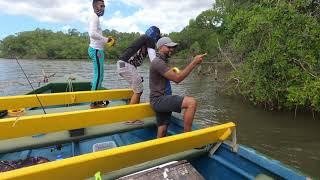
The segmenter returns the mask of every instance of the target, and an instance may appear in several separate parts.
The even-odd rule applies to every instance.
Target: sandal
[[[94,102],[90,104],[90,108],[93,109],[100,108],[104,108],[108,106],[110,102],[107,100],[105,101]]]

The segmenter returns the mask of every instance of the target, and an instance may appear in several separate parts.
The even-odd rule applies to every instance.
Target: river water
[[[239,143],[250,147],[285,164],[295,168],[311,177],[320,178],[320,118],[313,118],[312,113],[298,113],[295,119],[293,112],[274,112],[255,107],[239,98],[226,96],[219,93],[220,87],[211,75],[207,76],[200,76],[196,73],[192,73],[185,81],[178,85],[173,84],[173,94],[194,96],[198,102],[198,109],[194,120],[203,127],[232,121],[237,124],[238,141]],[[31,81],[37,81],[41,79],[42,75],[42,70],[47,74],[56,73],[55,77],[62,77],[67,74],[75,74],[90,79],[92,78],[92,65],[90,61],[83,61],[33,60],[20,60],[20,62]],[[28,92],[32,90],[15,60],[0,59],[0,96],[20,95]],[[105,64],[104,88],[127,88],[126,82],[117,75],[115,62]],[[141,101],[148,101],[148,64],[144,64],[139,70],[144,77],[145,92]],[[32,84],[37,87],[37,83]]]

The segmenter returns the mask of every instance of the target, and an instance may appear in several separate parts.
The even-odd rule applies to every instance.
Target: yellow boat
[[[2,165],[27,159],[31,157],[41,157],[49,161],[44,163],[22,168],[14,167],[8,171],[0,173],[0,179],[84,179],[96,176],[97,180],[101,172],[103,179],[129,178],[131,174],[147,170],[165,163],[185,160],[191,168],[187,172],[178,170],[173,173],[168,172],[167,178],[180,176],[187,178],[196,177],[200,179],[253,179],[260,178],[283,179],[306,179],[307,177],[291,168],[285,166],[280,163],[257,153],[251,149],[237,144],[236,137],[236,125],[232,122],[203,129],[199,129],[195,124],[192,132],[183,133],[183,121],[174,116],[168,132],[168,137],[156,139],[156,123],[153,111],[148,103],[133,105],[126,105],[133,92],[129,89],[90,91],[90,83],[74,77],[71,83],[69,78],[66,82],[57,82],[48,84],[26,95],[7,97],[0,97],[0,110],[26,110],[18,117],[5,117],[0,120],[0,158]],[[106,108],[94,109],[88,108],[91,101],[109,100],[110,104]],[[144,120],[143,124],[130,125],[124,122],[136,119]],[[64,92],[71,87],[76,92]],[[191,171],[198,176],[192,176]]]

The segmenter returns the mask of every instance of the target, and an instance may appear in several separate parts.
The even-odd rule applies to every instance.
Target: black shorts
[[[182,113],[181,112],[182,108],[182,104],[184,97],[175,95],[173,96],[162,96],[157,98],[153,98],[151,101],[151,104],[153,108],[156,113],[156,118],[158,126],[162,125],[166,125],[170,124],[172,112]]]

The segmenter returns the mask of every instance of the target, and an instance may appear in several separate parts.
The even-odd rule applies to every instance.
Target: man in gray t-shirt
[[[166,89],[166,82],[169,80],[174,82],[179,83],[185,79],[195,67],[203,61],[203,58],[206,54],[196,56],[192,62],[184,69],[180,72],[178,72],[168,66],[169,57],[172,55],[175,49],[178,44],[173,42],[169,37],[164,37],[159,39],[157,43],[158,53],[155,59],[151,62],[150,69],[149,79],[150,93],[150,102],[152,106],[156,113],[157,122],[158,128],[157,137],[160,138],[166,136],[167,129],[170,122],[172,112],[176,112],[181,113],[181,109],[185,109],[184,118],[184,132],[188,132],[191,131],[192,125],[193,120],[197,105],[196,100],[192,97],[185,97],[174,95],[166,95],[165,91]]]

